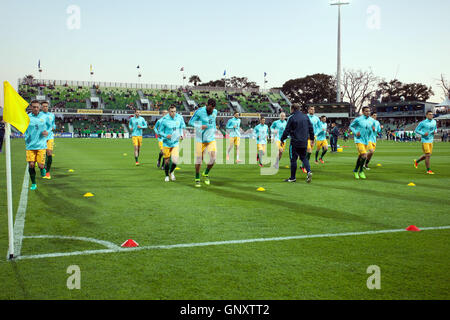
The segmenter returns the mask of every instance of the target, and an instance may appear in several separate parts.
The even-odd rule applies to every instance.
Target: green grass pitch
[[[312,164],[313,180],[309,185],[304,182],[305,175],[299,172],[296,184],[283,183],[289,175],[287,151],[277,175],[260,175],[260,168],[254,164],[231,165],[219,163],[211,170],[211,186],[194,187],[194,165],[182,164],[176,172],[177,181],[165,183],[163,171],[156,169],[157,145],[156,139],[144,139],[139,167],[135,167],[131,140],[73,139],[56,139],[51,180],[40,179],[38,171],[38,190],[28,192],[24,236],[45,235],[83,237],[107,241],[118,246],[130,238],[145,246],[199,243],[207,242],[399,229],[412,225],[420,227],[450,226],[450,144],[435,142],[431,168],[437,175],[425,175],[424,162],[415,170],[412,161],[421,155],[420,143],[399,143],[380,141],[365,181],[356,181],[352,175],[357,153],[352,141],[345,142],[344,153],[326,154],[324,165]],[[0,299],[335,299],[449,299],[450,229],[330,237],[143,250],[137,251],[86,254],[7,261],[8,237],[6,207],[5,158],[1,153],[0,166],[0,207],[1,213],[0,247],[3,252],[0,262]],[[107,249],[100,244],[72,239],[23,238],[21,256],[33,256],[42,254]],[[26,164],[23,140],[15,139],[12,144],[14,215],[18,208]],[[68,276],[67,267],[78,264],[81,271],[81,290],[69,290],[66,285]],[[366,283],[368,278],[367,267],[378,265],[381,272],[381,290],[368,290]],[[87,192],[94,193],[94,198],[82,197]],[[266,192],[256,192],[257,187],[264,187]],[[245,159],[254,159],[254,154],[247,154]],[[412,181],[416,187],[407,186]]]

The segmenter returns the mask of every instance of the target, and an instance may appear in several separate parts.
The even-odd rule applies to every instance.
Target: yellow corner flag
[[[15,91],[8,81],[4,81],[4,106],[3,115],[4,121],[12,125],[16,128],[23,133],[27,130],[30,120],[26,112],[26,109],[29,104]]]

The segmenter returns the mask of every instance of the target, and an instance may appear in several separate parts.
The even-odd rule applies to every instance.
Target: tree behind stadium
[[[336,82],[334,77],[326,74],[314,74],[302,78],[292,79],[284,83],[281,89],[291,102],[303,104],[312,103],[317,103],[326,102],[331,103],[336,102],[336,98],[337,94],[336,89]]]

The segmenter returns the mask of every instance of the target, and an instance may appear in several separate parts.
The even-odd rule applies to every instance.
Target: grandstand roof
[[[436,105],[436,107],[450,107],[450,98],[445,99],[442,103],[441,101],[441,103]]]

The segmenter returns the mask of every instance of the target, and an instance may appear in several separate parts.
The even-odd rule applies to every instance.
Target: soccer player
[[[350,124],[350,128],[354,135],[355,144],[356,144],[358,152],[358,157],[354,171],[354,175],[356,179],[366,179],[365,173],[363,171],[368,152],[369,135],[371,134],[371,131],[375,131],[375,125],[374,121],[370,116],[370,111],[369,107],[363,107],[363,115],[354,119],[352,123]]]
[[[176,106],[172,104],[169,108],[169,114],[163,118],[159,126],[159,134],[163,139],[163,154],[164,160],[165,178],[165,182],[169,182],[169,172],[170,174],[170,180],[175,181],[176,179],[174,173],[173,173],[177,165],[179,157],[179,140],[183,138],[183,130],[186,126],[183,117],[179,114],[176,113]]]
[[[265,123],[265,118],[261,116],[260,120],[260,124],[257,125],[254,129],[253,135],[256,139],[257,147],[257,160],[260,167],[263,167],[262,161],[262,157],[265,155],[267,142],[268,132],[268,127]]]
[[[136,164],[137,167],[139,164],[138,157],[139,159],[140,150],[142,143],[142,135],[143,129],[148,128],[147,123],[144,118],[140,116],[140,112],[139,110],[135,110],[135,116],[130,119],[129,124],[129,129],[132,130],[132,140],[134,147],[134,153]]]
[[[328,150],[328,145],[326,137],[327,131],[327,124],[326,120],[327,120],[326,116],[321,116],[320,121],[317,125],[318,129],[316,134],[317,146],[315,157],[315,162],[317,165],[318,161],[318,156],[320,149],[322,149],[322,153],[319,159],[319,160],[322,164],[324,163],[323,158],[327,152]]]
[[[200,178],[200,170],[205,150],[209,153],[210,160],[205,171],[201,175],[205,178],[204,182],[206,185],[210,185],[209,172],[215,164],[217,148],[215,139],[216,127],[217,110],[215,109],[216,103],[215,99],[210,98],[205,106],[197,109],[190,120],[188,125],[195,128],[196,154],[196,159],[195,168],[196,172],[195,181],[195,187],[201,187]]]
[[[42,114],[47,120],[47,122],[48,126],[46,130],[48,133],[47,140],[46,145],[47,143],[46,154],[46,159],[45,163],[46,173],[45,179],[51,179],[50,171],[52,163],[52,155],[54,147],[54,137],[53,130],[56,129],[55,119],[55,115],[49,112],[48,110],[49,102],[45,101],[41,103],[42,109]]]
[[[315,107],[313,106],[309,106],[307,110],[308,114],[307,116],[311,122],[315,136],[317,136],[318,127],[320,123],[320,121],[319,117],[315,116]],[[312,140],[308,139],[307,150],[306,157],[308,161],[309,162],[312,152],[312,150],[314,146],[314,140]],[[303,173],[307,173],[307,171],[303,165],[301,167]]]
[[[369,151],[364,165],[364,169],[369,170],[371,169],[368,166],[369,163],[376,149],[377,137],[380,132],[381,132],[382,128],[379,121],[377,121],[377,113],[373,111],[371,116],[374,121],[375,126],[375,130],[371,131],[369,137],[369,142],[368,147]]]
[[[163,156],[163,137],[161,137],[158,131],[162,120],[168,113],[168,111],[167,110],[163,110],[162,113],[162,117],[155,123],[154,130],[155,133],[158,137],[158,145],[160,150],[158,159],[157,163],[157,167],[163,169],[164,167],[165,166],[161,166],[161,159]]]
[[[436,120],[433,119],[433,114],[431,110],[426,113],[426,119],[419,123],[415,130],[415,133],[421,135],[422,149],[424,154],[417,160],[414,160],[414,166],[417,170],[418,165],[421,161],[425,160],[428,175],[429,174],[434,174],[430,167],[430,158],[432,153],[433,147],[434,134],[437,133],[437,125]]]
[[[283,134],[287,124],[286,118],[286,114],[283,112],[281,113],[280,114],[280,119],[273,122],[270,128],[271,130],[272,135],[277,145],[278,149],[278,156],[275,163],[274,168],[278,169],[279,165],[279,161],[282,157],[283,153],[285,149],[285,144],[281,142],[281,138]]]
[[[40,112],[40,102],[34,99],[31,103],[31,108],[32,112],[28,114],[30,121],[29,125],[25,133],[26,159],[29,165],[29,172],[32,183],[30,190],[36,190],[37,187],[36,180],[35,164],[37,163],[41,173],[41,177],[45,177],[46,173],[46,169],[44,167],[48,133],[46,130],[48,126],[47,118]]]
[[[307,178],[306,182],[310,183],[312,179],[312,173],[310,169],[310,165],[306,155],[308,139],[312,142],[314,142],[314,133],[311,121],[309,119],[306,115],[299,111],[300,107],[297,103],[291,106],[291,115],[288,120],[286,127],[282,136],[280,139],[283,144],[289,135],[291,137],[291,141],[289,149],[290,153],[290,164],[291,174],[290,178],[285,180],[285,182],[296,182],[297,160],[299,157],[307,171]]]
[[[229,147],[227,151],[227,160],[229,160],[229,155],[233,147],[234,146],[236,150],[236,162],[238,163],[242,161],[239,158],[239,152],[240,138],[241,134],[240,133],[240,129],[241,119],[239,119],[239,112],[235,112],[233,118],[229,119],[226,125],[226,129],[229,131],[230,143]]]

